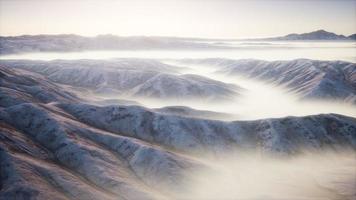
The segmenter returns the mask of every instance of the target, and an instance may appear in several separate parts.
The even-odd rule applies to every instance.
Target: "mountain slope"
[[[205,59],[201,60],[186,60],[187,63],[211,65],[217,67],[217,73],[222,73],[228,75],[242,75],[250,78],[263,80],[275,84],[284,86],[299,94],[304,98],[309,99],[329,99],[341,100],[349,102],[356,103],[356,64],[342,61],[323,61],[303,59],[299,59],[288,61],[268,61],[249,59],[240,60],[220,59]]]
[[[227,113],[215,112],[204,110],[198,110],[183,106],[167,106],[169,107],[165,107],[153,109],[154,111],[155,112],[164,114],[175,115],[180,116],[197,118],[210,119],[227,119],[231,118],[231,115]]]
[[[3,99],[8,99],[9,93],[2,93],[1,97],[0,120],[0,132],[1,186],[0,199],[16,198],[21,199],[33,198],[44,199],[70,199],[74,198],[85,199],[158,199],[160,195],[153,187],[145,184],[161,185],[170,184],[179,180],[182,169],[187,169],[194,165],[195,161],[189,159],[142,141],[97,129],[85,124],[76,121],[74,117],[55,106],[54,102],[75,102],[70,94],[64,99],[59,98],[48,101],[40,101],[36,98],[22,98],[32,95],[32,87],[23,88],[15,86],[23,96],[16,96],[12,104],[4,103]],[[31,79],[20,75],[16,75],[19,71],[10,70],[1,68],[2,78],[13,80],[12,84]],[[54,85],[46,80],[38,79],[38,87],[45,88],[49,85]],[[49,93],[53,96],[60,91],[56,90],[41,91]],[[38,183],[33,186],[32,182]]]
[[[209,79],[201,76],[180,74],[179,72],[182,68],[164,64],[155,60],[129,59],[115,59],[107,61],[90,60],[68,61],[60,60],[48,62],[43,61],[7,60],[0,61],[1,65],[8,67],[23,69],[39,73],[54,82],[77,87],[83,87],[89,89],[95,93],[109,95],[121,95],[139,97],[161,98],[172,99],[188,99],[203,98],[207,100],[213,100],[217,99],[224,100],[228,100],[234,98],[241,89],[237,86]]]
[[[134,106],[118,106],[100,107],[82,104],[64,104],[59,106],[79,119],[78,120],[92,125],[98,128],[115,132],[122,132],[134,137],[150,142],[157,142],[162,145],[182,151],[188,151],[192,152],[196,151],[213,152],[227,151],[237,148],[255,148],[259,146],[267,152],[275,152],[290,153],[299,151],[305,147],[318,149],[324,146],[343,144],[354,148],[356,144],[355,137],[355,119],[345,117],[338,115],[322,115],[303,117],[289,117],[281,119],[272,119],[249,121],[240,121],[226,122],[210,120],[193,119],[177,116],[162,115],[140,107]]]
[[[307,33],[297,34],[295,33],[286,35],[286,36],[270,38],[266,38],[266,40],[354,40],[354,39],[351,34],[349,37],[342,35],[338,35],[334,33],[323,30],[319,30],[315,31]]]
[[[9,106],[14,105],[25,102],[36,102],[47,103],[55,101],[68,102],[66,101],[74,102],[79,100],[76,95],[69,93],[63,88],[51,82],[41,75],[22,70],[11,70],[4,67],[0,67],[0,106]]]
[[[352,40],[356,40],[356,34],[353,34],[349,36],[347,37]]]
[[[344,116],[333,114],[248,121],[234,121],[230,122],[187,117],[167,112],[165,108],[157,110],[136,106],[96,106],[88,104],[63,88],[44,77],[21,70],[0,67],[0,162],[0,199],[94,199],[168,199],[179,193],[183,193],[186,171],[209,168],[201,159],[202,153],[219,157],[238,150],[257,151],[263,154],[292,155],[311,150],[320,151],[329,150],[356,149],[356,119]],[[40,96],[32,91],[39,87]]]

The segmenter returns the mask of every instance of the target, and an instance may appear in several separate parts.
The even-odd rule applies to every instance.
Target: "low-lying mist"
[[[290,92],[288,89],[261,81],[239,76],[231,76],[215,73],[216,68],[211,66],[191,65],[181,65],[177,62],[167,61],[164,63],[183,67],[181,73],[186,74],[194,74],[210,78],[211,79],[237,85],[243,88],[231,101],[208,101],[205,99],[196,99],[196,100],[181,98],[183,99],[158,99],[122,96],[116,98],[127,99],[138,102],[142,105],[149,108],[157,108],[169,106],[184,106],[200,110],[206,110],[228,114],[224,120],[251,120],[267,118],[275,118],[289,116],[302,116],[320,114],[335,113],[349,116],[356,117],[356,106],[350,103],[327,100],[301,100],[300,95]]]
[[[123,58],[142,58],[165,59],[202,58],[211,58],[215,57],[236,59],[257,58],[265,60],[275,60],[304,58],[320,60],[343,60],[352,62],[356,62],[355,51],[355,42],[349,42],[308,42],[282,41],[284,42],[260,41],[256,42],[232,41],[226,41],[221,45],[216,44],[222,41],[212,41],[209,43],[214,43],[217,48],[197,49],[177,49],[173,48],[161,49],[147,49],[125,50],[77,51],[79,52],[33,52],[18,54],[0,55],[0,59],[24,59],[43,60],[66,59],[72,60],[93,58],[96,59]],[[228,49],[221,49],[221,47],[228,47]]]
[[[183,192],[174,195],[174,199],[235,199],[262,200],[279,199],[312,200],[356,199],[356,154],[354,151],[336,152],[328,152],[310,153],[305,153],[301,155],[284,158],[280,158],[265,156],[253,153],[243,153],[211,159],[208,159],[204,161],[208,167],[202,170],[192,171],[187,174],[187,181],[183,187]]]
[[[215,73],[219,68],[206,65],[183,64],[179,59],[184,58],[202,58],[217,57],[226,58],[230,57],[234,59],[255,57],[256,58],[269,60],[280,59],[295,59],[295,57],[290,58],[281,52],[277,53],[273,50],[270,51],[267,47],[259,47],[259,50],[253,50],[245,49],[242,54],[236,50],[229,53],[224,52],[218,55],[213,51],[118,51],[104,51],[96,52],[92,51],[84,52],[51,53],[23,54],[0,56],[0,59],[38,59],[42,60],[63,59],[74,59],[92,58],[101,59],[129,57],[134,58],[145,58],[156,59],[166,64],[181,68],[180,74],[195,74],[226,83],[234,84],[245,89],[240,91],[229,101],[208,101],[204,98],[188,99],[182,95],[180,99],[138,97],[122,94],[108,95],[104,94],[96,95],[101,100],[111,101],[117,99],[121,99],[135,101],[144,106],[150,108],[157,108],[169,106],[185,106],[200,110],[206,110],[228,114],[224,120],[251,120],[265,118],[273,118],[289,116],[301,116],[318,114],[335,113],[349,116],[356,117],[356,106],[350,103],[331,100],[305,100],[301,101],[301,97],[297,94],[291,93],[288,89],[261,81],[239,76],[231,76]],[[301,54],[292,53],[290,56],[298,55],[305,58],[322,59],[333,59],[330,52],[321,54],[327,57],[308,57],[309,53]],[[306,47],[300,48],[299,47],[293,50],[307,51]],[[330,48],[333,55],[337,48]],[[85,98],[92,99],[91,95],[87,95]],[[348,51],[354,51],[348,46]],[[334,59],[339,59],[344,57],[338,57]],[[319,51],[312,50],[314,53]],[[292,46],[296,45],[294,42]],[[99,99],[94,98],[95,101]],[[353,43],[348,45],[354,45]]]
[[[172,169],[177,171],[178,177],[174,172],[171,177],[164,177],[170,179],[181,179],[176,181],[176,185],[170,185],[163,181],[164,185],[145,183],[149,187],[153,188],[159,197],[164,196],[164,199],[225,200],[327,200],[356,200],[356,153],[355,149],[347,151],[337,150],[324,150],[324,145],[330,139],[320,142],[320,151],[314,152],[302,148],[302,152],[296,155],[267,155],[262,152],[213,152],[219,155],[207,155],[208,150],[202,154],[174,149],[172,144],[157,141],[170,140],[188,140],[195,137],[174,137],[168,134],[162,134],[158,131],[150,131],[153,139],[146,140],[138,137],[141,133],[135,133],[139,128],[143,135],[153,126],[142,123],[130,123],[136,120],[146,120],[133,113],[128,123],[129,128],[125,127],[115,128],[125,123],[125,116],[119,116],[114,108],[110,118],[101,120],[109,121],[100,125],[93,123],[93,116],[105,116],[100,112],[93,112],[86,123],[83,118],[85,114],[90,112],[83,107],[83,115],[77,116],[73,114],[73,118],[78,118],[78,128],[74,129],[80,131],[78,142],[82,142],[91,149],[89,145],[93,144],[103,151],[108,150],[107,156],[115,152],[126,159],[134,154],[120,151],[131,151],[129,141],[133,138],[132,147],[136,151],[136,146],[142,146],[142,161],[137,155],[138,170],[146,168],[150,177],[150,168],[157,168],[159,173],[153,173],[152,177],[162,173],[164,169]],[[177,75],[186,74],[195,74],[226,83],[234,84],[242,88],[232,99],[225,101],[216,100],[212,101],[203,98],[187,99],[183,94],[176,95],[182,99],[135,97],[123,94],[97,94],[87,86],[64,85],[68,91],[75,91],[81,99],[103,105],[113,105],[137,104],[149,108],[159,108],[169,106],[184,106],[199,110],[219,112],[208,118],[223,120],[249,120],[290,116],[302,116],[326,113],[334,113],[356,117],[356,109],[355,105],[343,102],[302,100],[298,94],[292,93],[288,89],[265,82],[244,77],[230,76],[216,73],[217,68],[210,66],[186,65],[170,60],[164,60],[165,63],[183,67]],[[53,117],[51,124],[65,125],[58,133],[67,135],[72,119],[64,120],[58,116],[58,120]],[[201,138],[203,146],[215,148],[213,144],[206,140],[215,139],[214,134],[208,133]],[[167,163],[148,154],[151,150],[149,142],[152,142],[152,149],[157,150],[157,156],[166,157]],[[194,126],[201,123],[197,120],[195,124],[186,128],[193,133],[199,128],[201,132],[205,131],[204,126]],[[128,138],[120,144],[109,148],[109,143],[119,141],[116,133]],[[193,169],[188,167],[189,171],[179,163],[180,159],[192,161]],[[176,123],[161,132],[179,133],[180,129],[174,132]],[[73,113],[81,113],[81,107],[76,111],[76,105],[71,108]],[[284,134],[295,126],[284,128],[280,134]],[[170,154],[179,156],[178,161],[171,160]],[[41,114],[38,121],[43,118],[43,124],[49,122]],[[145,166],[146,161],[152,159],[154,164]],[[220,126],[211,125],[220,134]],[[157,130],[167,125],[164,123],[157,125]],[[127,136],[123,130],[127,129],[129,130]],[[260,148],[256,145],[248,148]],[[223,142],[220,147],[229,143]],[[229,141],[232,136],[227,134]],[[113,131],[112,137],[108,131]],[[88,137],[88,143],[83,137]],[[44,127],[40,123],[37,127]],[[338,138],[336,134],[331,138]],[[347,129],[352,131],[353,126]],[[98,171],[93,174],[97,177]],[[353,144],[352,137],[349,142]],[[160,135],[157,140],[155,135]],[[117,121],[123,119],[122,123]],[[77,172],[82,169],[78,167]],[[307,130],[311,132],[315,129]],[[271,127],[268,131],[275,128]],[[184,171],[181,175],[180,170]]]
[[[226,114],[224,119],[219,116],[218,120],[224,120],[228,121],[235,120],[250,120],[270,118],[277,118],[289,116],[301,116],[332,113],[355,117],[356,117],[356,109],[354,105],[342,102],[319,101],[315,100],[311,101],[299,101],[293,98],[281,98],[277,96],[270,96],[271,93],[254,93],[257,91],[247,91],[251,94],[243,94],[232,101],[216,102],[212,102],[197,100],[173,100],[159,99],[123,97],[121,96],[117,98],[127,99],[138,102],[141,105],[148,108],[160,108],[170,106],[183,106],[199,110],[217,112],[217,113]],[[214,116],[211,116],[210,119],[214,119]]]

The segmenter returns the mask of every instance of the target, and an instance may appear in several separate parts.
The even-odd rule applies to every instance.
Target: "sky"
[[[340,34],[350,35],[356,32],[356,0],[95,0],[0,0],[0,35],[7,36],[30,34],[77,34],[87,36],[93,36],[101,34],[111,34],[123,36],[140,35],[153,36],[167,36],[213,38],[252,38],[278,36],[294,33],[310,32],[315,30],[322,29]]]

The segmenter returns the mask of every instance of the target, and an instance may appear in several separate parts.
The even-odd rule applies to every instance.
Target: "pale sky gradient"
[[[100,34],[111,34],[124,36],[135,35],[146,35],[215,38],[244,38],[278,36],[293,33],[300,33],[323,29],[340,34],[350,35],[356,32],[356,0],[96,0],[0,0],[0,35],[45,34],[54,34],[71,33],[88,36],[92,36]]]

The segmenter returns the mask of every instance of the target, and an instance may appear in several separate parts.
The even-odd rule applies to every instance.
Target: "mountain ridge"
[[[81,200],[176,199],[176,194],[186,194],[184,188],[185,172],[192,170],[204,170],[210,166],[201,161],[202,153],[220,157],[236,150],[258,152],[262,155],[274,155],[289,156],[298,155],[309,150],[321,151],[332,150],[356,149],[356,118],[333,114],[324,114],[299,117],[289,117],[242,121],[229,121],[211,120],[191,117],[190,113],[197,114],[202,111],[192,110],[185,108],[148,109],[141,106],[101,106],[91,105],[45,77],[18,69],[0,66],[0,178],[1,182],[0,199],[49,199],[60,200],[77,199]],[[187,116],[177,115],[182,112],[190,111]],[[350,200],[355,194],[347,194]]]
[[[267,40],[271,41],[276,40],[286,40],[290,41],[305,40],[347,41],[354,41],[356,38],[355,33],[349,36],[339,35],[321,29],[313,32],[298,34],[294,33],[284,36],[263,38],[257,39],[252,38],[248,39],[211,39],[188,37],[144,36],[118,36],[109,34],[90,37],[73,34],[62,34],[52,35],[48,34],[32,35],[8,36],[0,36],[0,54],[7,54],[33,52],[63,52],[74,51],[97,50],[154,50],[161,49],[172,50],[207,49],[232,49],[234,48],[226,44],[226,46],[207,43],[206,41],[236,41]]]
[[[351,40],[355,40],[355,36],[356,34],[353,34],[348,36],[342,35],[338,35],[332,32],[329,32],[322,29],[314,31],[311,32],[303,33],[298,34],[296,33],[294,33],[288,34],[284,36],[275,37],[263,38],[259,40],[332,40],[346,40],[344,41]]]

